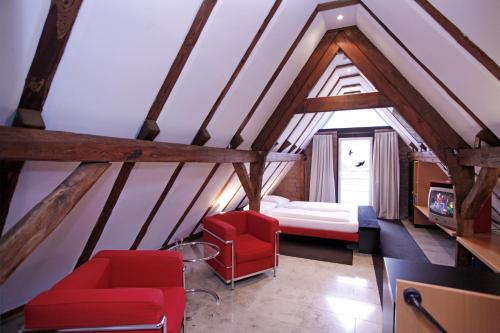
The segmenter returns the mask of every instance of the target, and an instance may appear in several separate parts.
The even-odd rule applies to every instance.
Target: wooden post
[[[253,197],[249,197],[249,201],[250,209],[255,211],[260,212],[260,206],[262,186],[263,175],[265,166],[265,156],[261,156],[259,160],[250,164],[250,178],[253,190]]]
[[[55,189],[34,207],[11,229],[0,239],[0,261],[2,264],[0,268],[0,284],[3,284],[7,279],[15,270],[36,248],[39,244],[51,234],[73,208],[106,170],[112,164],[108,163],[82,163]]]

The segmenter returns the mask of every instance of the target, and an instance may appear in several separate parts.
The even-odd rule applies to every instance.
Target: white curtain
[[[309,200],[316,202],[336,202],[335,187],[335,183],[333,161],[334,163],[333,148],[333,137],[330,135],[315,135],[313,138],[313,143],[311,167],[310,190]]]
[[[400,186],[398,136],[396,132],[375,132],[374,136],[373,159],[371,195],[372,204],[378,217],[389,219],[399,219],[399,190]]]

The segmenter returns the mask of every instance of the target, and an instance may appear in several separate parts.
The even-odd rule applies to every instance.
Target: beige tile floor
[[[273,279],[272,272],[238,282],[233,291],[218,279],[204,263],[193,263],[187,274],[187,286],[210,288],[216,291],[221,298],[221,303],[217,305],[209,295],[199,293],[188,295],[187,314],[188,318],[186,332],[192,333],[199,332],[323,332],[380,332],[382,321],[381,308],[371,256],[354,252],[353,266],[284,256],[282,255],[277,277]]]

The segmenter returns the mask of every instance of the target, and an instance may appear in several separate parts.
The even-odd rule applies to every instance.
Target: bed
[[[286,198],[277,196],[265,196],[261,202],[261,212],[279,220],[281,231],[286,234],[291,234],[316,237],[336,239],[357,242],[359,238],[358,233],[359,224],[358,221],[358,209],[357,205],[330,203],[295,201],[291,201]]]

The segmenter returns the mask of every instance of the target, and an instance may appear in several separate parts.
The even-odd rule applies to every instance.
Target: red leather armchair
[[[71,328],[73,332],[89,331],[96,332],[104,331],[127,332],[147,332],[160,331],[164,333],[179,333],[183,324],[185,305],[185,291],[183,285],[183,267],[182,258],[179,253],[171,251],[100,251],[89,261],[64,278],[47,291],[40,294],[25,305],[25,331],[47,330],[54,331]]]
[[[213,243],[220,247],[221,251],[217,257],[208,262],[217,274],[221,278],[234,289],[234,281],[273,269],[275,277],[278,263],[279,249],[279,225],[278,220],[250,210],[246,211],[231,212],[205,217],[203,224],[203,237],[205,241]]]

